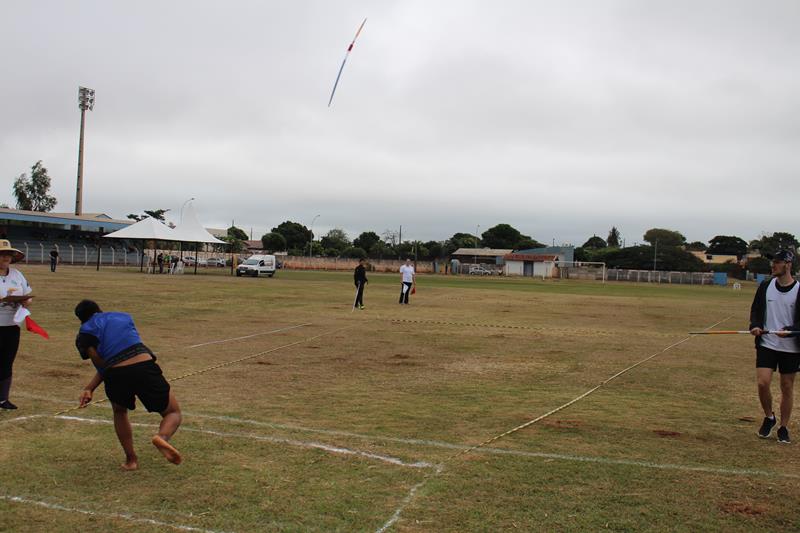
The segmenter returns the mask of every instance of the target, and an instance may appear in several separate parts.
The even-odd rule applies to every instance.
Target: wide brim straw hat
[[[10,241],[0,239],[0,254],[7,255],[12,255],[12,263],[16,263],[25,258],[25,254],[19,250],[12,247]]]

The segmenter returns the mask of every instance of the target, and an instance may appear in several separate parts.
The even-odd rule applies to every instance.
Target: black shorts
[[[111,402],[131,410],[135,409],[135,397],[138,397],[148,412],[164,412],[168,406],[170,386],[163,376],[161,369],[155,361],[149,360],[127,366],[109,368],[105,371],[104,378],[106,395]]]
[[[800,369],[800,353],[783,352],[770,349],[762,346],[757,346],[756,368],[769,368],[773,370],[778,369],[781,374],[789,374],[798,372]]]

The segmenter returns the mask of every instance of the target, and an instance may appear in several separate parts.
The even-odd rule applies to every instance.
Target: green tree
[[[427,250],[427,254],[425,255],[424,259],[429,260],[433,260],[442,258],[446,256],[445,250],[445,246],[441,243],[436,241],[429,241],[422,244],[423,247]]]
[[[607,243],[603,239],[595,235],[588,239],[582,246],[582,248],[595,250],[593,249],[607,248]]]
[[[16,199],[17,209],[44,212],[49,212],[54,208],[57,202],[56,197],[48,195],[51,184],[51,180],[46,169],[40,160],[31,167],[31,177],[29,178],[23,173],[13,182],[13,193]]]
[[[709,241],[709,245],[706,250],[708,254],[727,255],[736,255],[738,258],[744,256],[747,252],[747,242],[740,238],[735,236],[729,236],[719,235],[714,237]]]
[[[643,237],[644,240],[649,243],[654,245],[658,242],[659,247],[676,247],[685,244],[686,240],[684,236],[679,232],[661,228],[653,228],[646,231]]]
[[[333,228],[326,235],[321,238],[321,245],[326,249],[335,249],[340,253],[352,245],[345,231],[338,228]]]
[[[227,235],[236,239],[244,241],[249,240],[248,234],[242,229],[235,226],[232,226],[227,229]]]
[[[245,241],[248,240],[248,236],[242,229],[232,226],[227,229],[227,235],[220,239],[228,243],[231,252],[236,253],[242,252],[246,247]]]
[[[687,251],[706,251],[709,247],[704,243],[700,241],[695,241],[686,245],[685,247]]]
[[[608,247],[619,248],[621,243],[621,236],[619,230],[613,225],[609,233],[606,242]]]
[[[519,231],[508,224],[503,223],[488,229],[481,235],[484,245],[489,248],[502,249],[514,249],[518,243],[522,240],[523,236]]]
[[[750,242],[750,248],[761,253],[763,255],[771,255],[782,249],[788,249],[797,250],[798,246],[800,245],[794,235],[787,232],[776,232],[771,235],[764,235],[759,239]]]
[[[455,233],[448,241],[453,250],[454,251],[460,248],[469,248],[480,247],[481,245],[480,239],[474,235],[466,233]]]
[[[641,245],[618,249],[611,249],[605,256],[604,260],[610,268],[617,268],[651,270],[654,265],[654,246]],[[658,247],[656,266],[657,270],[692,271],[707,271],[708,267],[704,262],[692,254],[676,246]]]
[[[349,246],[343,251],[341,255],[347,258],[359,258],[359,259],[367,257],[367,253],[363,248],[354,246]]]
[[[771,274],[771,264],[770,260],[765,257],[756,257],[748,259],[746,266],[749,271],[754,273],[767,274]]]
[[[285,238],[282,234],[275,232],[271,232],[263,235],[261,238],[262,245],[264,249],[272,252],[279,251],[283,251],[287,249],[287,242]]]
[[[382,259],[385,257],[395,257],[396,253],[394,249],[388,244],[382,241],[379,241],[373,245],[369,251],[369,257],[376,259]]]
[[[374,232],[371,231],[367,232],[362,232],[353,242],[353,247],[359,247],[369,253],[374,245],[381,241],[380,236]]]
[[[272,228],[270,232],[279,233],[285,238],[287,249],[294,251],[301,251],[305,249],[307,251],[309,242],[313,237],[313,233],[305,226],[299,223],[289,221],[285,221],[276,227]]]
[[[523,237],[519,240],[514,248],[520,250],[539,248],[545,247],[545,245],[539,242],[532,238],[523,235]]]
[[[157,209],[155,210],[144,210],[142,215],[130,214],[127,215],[127,218],[137,221],[137,222],[149,217],[153,218],[160,221],[165,221],[165,213],[169,211],[169,209]]]

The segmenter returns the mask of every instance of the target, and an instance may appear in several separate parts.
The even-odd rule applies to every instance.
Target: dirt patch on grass
[[[681,433],[679,432],[667,430],[663,430],[657,429],[658,430],[653,430],[654,433],[661,437],[677,437],[681,435]]]
[[[736,514],[746,516],[758,516],[766,513],[767,509],[765,505],[753,503],[752,504],[738,501],[731,501],[720,504],[720,509],[724,512],[730,514]]]
[[[583,421],[571,419],[573,420],[547,420],[543,421],[543,425],[550,427],[565,429],[575,429],[583,425]]]
[[[744,422],[754,422],[757,420],[753,417],[749,416],[742,416],[744,417],[739,417],[738,420]]]
[[[409,359],[411,356],[403,354],[394,354],[392,357],[392,358],[397,359]]]

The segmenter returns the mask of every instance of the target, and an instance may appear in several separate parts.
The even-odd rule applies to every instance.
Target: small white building
[[[559,255],[554,254],[511,253],[504,256],[504,274],[511,276],[523,276],[549,278],[554,277],[558,275],[557,261],[559,261]]]

